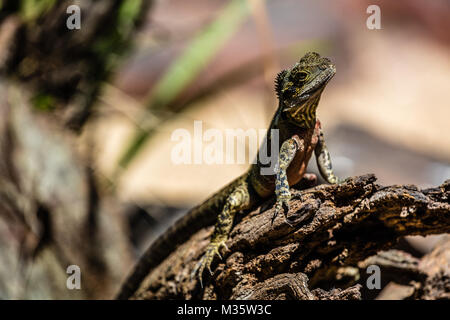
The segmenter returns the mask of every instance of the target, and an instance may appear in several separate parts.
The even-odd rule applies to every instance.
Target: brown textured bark
[[[142,282],[134,298],[145,299],[201,298],[206,299],[360,299],[360,293],[358,261],[364,268],[364,260],[382,250],[390,249],[400,237],[408,235],[422,235],[446,233],[450,232],[450,180],[437,187],[420,191],[416,186],[381,186],[375,183],[376,179],[374,174],[351,178],[341,185],[322,185],[302,191],[293,189],[288,217],[290,226],[281,214],[271,227],[274,199],[270,199],[263,206],[270,206],[266,211],[258,208],[236,222],[227,244],[229,251],[222,252],[223,260],[215,262],[213,275],[204,274],[204,289],[197,279],[190,279],[190,273],[205,249],[212,231],[212,227],[198,231],[174,252]],[[419,261],[409,257],[399,259],[401,253],[390,262],[392,268],[409,271],[412,279],[419,284],[414,290],[413,298],[442,298],[449,272],[448,268],[438,268],[430,275],[418,267]],[[379,263],[388,266],[386,255],[375,257]],[[441,253],[440,257],[448,266],[448,249],[445,254]],[[434,290],[435,285],[443,289]],[[301,192],[302,201],[298,200]]]

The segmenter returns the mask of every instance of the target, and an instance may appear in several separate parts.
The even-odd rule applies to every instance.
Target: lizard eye
[[[299,81],[303,81],[307,78],[308,74],[305,72],[299,72],[298,75],[298,79]]]

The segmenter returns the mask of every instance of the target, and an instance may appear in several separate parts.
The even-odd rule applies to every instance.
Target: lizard
[[[335,66],[329,59],[314,52],[308,52],[292,67],[279,73],[275,81],[275,89],[279,103],[278,107],[268,129],[265,141],[266,149],[272,142],[272,131],[277,130],[281,146],[277,146],[278,159],[271,174],[263,174],[261,169],[265,166],[259,159],[252,164],[247,172],[240,176],[217,192],[201,204],[193,208],[150,245],[122,286],[117,298],[126,299],[132,296],[143,279],[181,244],[188,240],[193,233],[216,222],[214,230],[204,254],[193,269],[191,277],[198,275],[202,287],[202,277],[205,267],[212,275],[211,264],[216,255],[221,258],[220,251],[223,246],[227,250],[226,241],[231,230],[236,213],[245,212],[257,207],[265,199],[275,194],[276,200],[272,223],[279,213],[283,211],[286,221],[291,195],[289,187],[296,184],[307,175],[306,168],[314,151],[321,176],[330,184],[342,182],[333,172],[330,155],[325,143],[320,121],[316,118],[316,112],[321,95],[327,84],[336,72]]]

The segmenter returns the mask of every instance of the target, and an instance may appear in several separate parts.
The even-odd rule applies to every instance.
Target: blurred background
[[[324,92],[318,110],[336,174],[343,177],[375,172],[379,184],[413,184],[425,188],[439,185],[450,176],[450,1],[399,0],[395,1],[253,0],[41,1],[1,1],[0,7],[1,137],[0,185],[0,298],[111,298],[142,250],[176,218],[245,171],[249,165],[173,164],[170,151],[178,143],[171,140],[172,132],[180,127],[193,133],[194,119],[203,121],[203,129],[266,129],[277,107],[273,80],[279,71],[294,64],[309,50],[331,58],[338,71]],[[399,246],[418,257],[431,251],[440,236],[423,238],[413,237],[401,241]],[[82,290],[66,290],[66,269],[69,264],[80,265],[82,272]],[[67,7],[72,4],[81,7],[81,29],[66,29]],[[366,22],[373,13],[365,11],[374,3],[381,9],[381,29],[368,29]],[[313,160],[308,171],[318,173]]]

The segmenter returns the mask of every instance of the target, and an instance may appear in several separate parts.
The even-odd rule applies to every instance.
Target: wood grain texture
[[[269,200],[259,208],[242,217],[236,223],[227,242],[228,250],[222,252],[223,260],[216,259],[213,265],[214,275],[204,274],[204,288],[200,287],[197,279],[190,279],[190,273],[208,243],[212,227],[200,230],[174,252],[144,280],[133,298],[138,299],[360,299],[359,273],[353,275],[353,281],[341,282],[343,270],[357,270],[358,263],[382,250],[390,249],[400,237],[408,235],[422,235],[448,233],[450,229],[450,180],[445,181],[440,187],[421,190],[414,186],[383,186],[376,184],[376,177],[370,174],[348,179],[341,185],[322,185],[302,191],[294,189],[288,216],[290,224],[280,215],[271,226],[274,199]],[[411,261],[405,261],[403,266],[411,271]],[[425,277],[419,278],[429,282],[433,281]],[[297,199],[301,192],[303,202]]]

